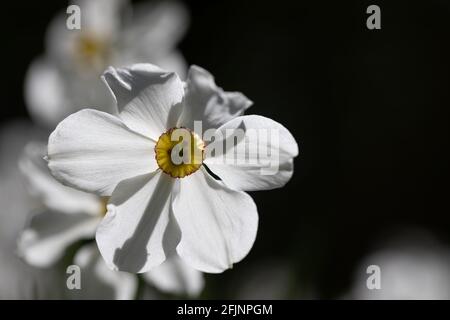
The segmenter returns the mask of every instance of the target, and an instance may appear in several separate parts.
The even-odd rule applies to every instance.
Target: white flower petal
[[[188,68],[187,62],[182,54],[177,50],[173,50],[170,52],[160,56],[152,57],[150,53],[142,52],[138,51],[134,50],[128,50],[120,55],[118,65],[131,65],[137,61],[151,61],[162,69],[167,71],[174,72],[178,75],[180,79],[185,79]]]
[[[171,126],[168,122],[170,112],[172,107],[182,102],[184,92],[183,83],[175,73],[170,73],[150,64],[136,64],[126,68],[116,68],[109,67],[102,77],[110,89],[116,100],[120,117],[128,127],[145,136],[150,137],[156,140]]]
[[[67,116],[82,109],[86,106],[96,106],[95,109],[112,113],[117,109],[114,100],[111,96],[107,88],[99,79],[99,75],[96,73],[82,75],[65,69],[53,62],[49,62],[49,59],[36,59],[30,66],[26,74],[24,90],[26,104],[29,112],[34,121],[49,128],[53,128]]]
[[[248,194],[230,189],[214,179],[203,168],[190,176],[180,180],[180,191],[175,198],[173,204],[174,214],[181,231],[181,239],[176,251],[186,263],[200,271],[212,273],[218,273],[227,269],[244,258],[250,250],[255,240],[258,226],[258,217],[256,205]]]
[[[45,48],[49,60],[55,63],[55,65],[65,67],[70,65],[74,52],[79,33],[68,29],[66,25],[68,16],[65,10],[55,16],[48,25],[45,37]]]
[[[186,61],[184,57],[179,51],[175,50],[174,50],[169,54],[167,54],[162,57],[161,57],[156,60],[158,64],[161,68],[175,72],[176,72],[181,79],[185,79],[188,68],[187,62]],[[172,124],[176,126],[176,123]]]
[[[105,299],[130,300],[135,297],[138,285],[137,277],[129,273],[113,271],[108,268],[102,258],[95,244],[91,244],[82,247],[76,254],[74,258],[74,263],[80,267],[82,276],[81,290],[70,290],[72,297],[76,299]]]
[[[231,148],[225,148],[225,155],[218,152],[212,157],[205,159],[205,164],[226,184],[233,189],[249,191],[273,189],[281,187],[287,183],[293,174],[293,158],[298,155],[298,147],[294,138],[288,130],[280,124],[270,119],[260,116],[250,115],[235,118],[216,130],[221,132],[221,136],[225,139],[232,137],[233,130],[237,129],[241,129],[245,131],[245,136],[235,144],[231,144]],[[206,154],[218,144],[222,144],[223,141],[218,140],[208,145]],[[278,139],[272,140],[272,131]]]
[[[174,255],[166,260],[165,262],[148,272],[143,274],[144,278],[150,283],[162,291],[168,293],[180,295],[186,294],[190,297],[197,297],[203,289],[204,285],[204,281],[203,274],[199,271],[192,268],[182,261],[178,256]]]
[[[126,2],[122,0],[76,0],[74,3],[80,7],[82,16],[82,21],[81,30],[84,32],[94,33],[106,37],[112,37],[120,31],[121,25],[120,11],[123,9],[123,4]]]
[[[216,86],[213,76],[207,71],[197,66],[191,66],[188,73],[188,77],[186,83],[186,95],[183,112],[179,121],[178,126],[183,126],[194,130],[194,121],[202,121],[203,131],[212,128],[217,128],[235,117],[242,115],[253,103],[241,93],[237,92],[224,92],[221,88]]]
[[[165,260],[169,250],[168,246],[175,246],[172,242],[178,235],[168,228],[171,193],[175,180],[158,170],[153,173],[137,177],[121,182],[114,191],[107,208],[107,213],[97,231],[96,238],[99,249],[108,266],[112,269],[136,273],[145,272],[161,263]]]
[[[49,138],[48,151],[49,167],[54,177],[66,185],[89,192],[93,192],[105,196],[110,195],[118,183],[125,179],[154,171],[157,167],[154,154],[154,148],[155,142],[132,131],[116,117],[103,112],[87,109],[71,115],[61,122]]]
[[[67,247],[79,240],[93,238],[98,224],[100,221],[100,216],[96,217],[87,214],[67,215],[56,212],[49,211],[35,215],[30,221],[28,228],[25,229],[18,240],[18,254],[23,257],[26,262],[37,267],[47,267],[53,264],[64,255]]]
[[[72,108],[65,99],[65,94],[64,81],[58,68],[53,64],[43,59],[38,59],[32,63],[27,72],[25,78],[25,99],[28,110],[33,119],[39,123],[48,126],[56,125]]]
[[[63,213],[74,214],[81,213],[89,213],[94,215],[98,215],[102,209],[102,204],[95,195],[82,192],[72,188],[67,187],[58,182],[50,173],[47,163],[44,159],[46,152],[46,145],[38,142],[30,142],[25,146],[24,151],[19,161],[19,167],[23,175],[27,182],[28,191],[42,202],[48,208]]]
[[[137,61],[151,61],[159,65],[159,59],[173,51],[176,45],[184,35],[187,29],[189,22],[189,16],[186,8],[181,2],[168,1],[163,2],[136,4],[133,9],[133,13],[131,25],[124,30],[124,34],[125,48],[141,59],[134,60]],[[172,69],[167,70],[176,71]]]

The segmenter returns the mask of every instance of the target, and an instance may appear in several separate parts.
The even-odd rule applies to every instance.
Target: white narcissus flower
[[[79,110],[79,106],[94,106],[109,110],[113,107],[114,103],[106,89],[98,80],[105,68],[110,65],[126,65],[139,61],[157,63],[171,70],[182,73],[186,72],[186,64],[183,57],[175,47],[186,31],[188,23],[188,14],[184,6],[177,2],[169,1],[132,6],[125,0],[76,0],[71,2],[79,6],[81,11],[81,29],[69,30],[65,24],[69,16],[66,12],[61,12],[50,24],[46,33],[45,54],[31,63],[25,79],[25,99],[29,112],[35,121],[53,128],[56,124],[70,114]]]
[[[252,199],[244,190],[266,190],[283,186],[293,174],[293,159],[298,153],[297,143],[288,130],[273,120],[257,115],[241,116],[252,103],[241,93],[224,91],[215,85],[213,77],[204,69],[194,66],[189,71],[186,84],[177,75],[149,64],[137,64],[127,68],[109,68],[102,76],[115,98],[118,107],[112,114],[90,109],[81,110],[62,121],[50,136],[48,146],[48,165],[53,175],[63,184],[102,196],[110,196],[106,215],[97,229],[96,240],[101,253],[107,264],[112,269],[140,273],[154,268],[176,253],[188,264],[198,270],[211,273],[222,272],[245,257],[253,245],[257,233],[258,219],[257,209]],[[247,134],[252,129],[276,131],[279,136],[279,146],[269,141],[245,155],[252,163],[221,163],[221,153],[211,152],[211,148],[224,141],[218,141],[207,145],[198,134],[191,130],[195,120],[201,121],[204,129],[213,129],[217,136],[230,130],[243,129],[245,136],[234,146],[225,150],[225,155],[232,155],[244,146],[254,147]],[[175,164],[172,160],[172,150],[175,146],[171,136],[176,127],[191,137],[190,149],[194,155],[202,154],[199,162]],[[279,172],[275,175],[263,175],[260,170],[268,156],[263,150],[279,153]],[[221,178],[221,182],[210,175],[205,166]]]
[[[94,240],[96,229],[106,211],[106,199],[70,188],[62,185],[51,176],[44,158],[46,148],[44,144],[31,141],[25,148],[19,163],[20,168],[26,180],[29,192],[41,205],[37,209],[39,213],[33,215],[18,240],[18,253],[30,265],[43,268],[47,268],[59,262],[67,252],[68,247],[80,240]],[[133,274],[113,271],[108,268],[101,257],[96,246],[88,244],[75,253],[74,263],[80,267],[82,272],[82,290],[72,292],[75,298],[82,299],[98,298],[107,299],[134,299],[137,289],[137,278]],[[185,294],[194,297],[201,293],[204,283],[203,277],[201,273],[187,266],[178,257],[173,257],[159,267],[144,275],[146,281],[166,293],[179,294]]]

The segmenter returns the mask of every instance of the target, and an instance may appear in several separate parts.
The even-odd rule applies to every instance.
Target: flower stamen
[[[160,136],[155,147],[155,158],[160,169],[167,174],[174,178],[183,178],[193,173],[199,169],[203,162],[205,145],[202,139],[194,132],[184,128],[172,128]]]
[[[100,200],[100,216],[104,217],[106,215],[107,211],[107,207],[110,197],[101,197]]]
[[[103,68],[105,63],[108,59],[109,53],[109,48],[108,41],[92,34],[81,34],[78,38],[76,42],[75,49],[75,56],[80,64],[82,66],[91,68],[94,67]]]

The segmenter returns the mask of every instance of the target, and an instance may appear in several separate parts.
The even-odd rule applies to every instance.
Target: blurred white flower
[[[450,249],[443,246],[430,238],[425,238],[421,236],[420,239],[416,237],[413,238],[409,237],[399,242],[388,245],[386,248],[367,256],[357,269],[354,284],[347,296],[344,298],[386,300],[392,300],[405,299],[409,300],[438,299],[450,299]],[[368,289],[366,284],[367,278],[371,275],[366,273],[367,267],[371,265],[379,266],[380,269],[381,289]]]
[[[258,190],[282,187],[293,175],[293,159],[298,153],[298,146],[289,131],[277,122],[261,116],[240,116],[252,103],[243,94],[235,92],[226,92],[217,87],[211,74],[198,67],[190,67],[186,84],[175,74],[149,64],[137,64],[128,68],[108,69],[103,77],[117,101],[117,110],[112,114],[90,109],[83,110],[70,116],[60,123],[50,137],[48,147],[48,161],[51,172],[61,183],[102,196],[111,196],[106,215],[97,230],[96,238],[101,254],[110,268],[131,272],[145,272],[159,265],[176,252],[187,263],[198,270],[213,273],[222,272],[245,257],[253,245],[256,236],[258,221],[257,209],[251,197],[241,190]],[[236,163],[223,165],[215,161],[216,154],[197,164],[185,163],[176,166],[171,159],[171,130],[175,127],[193,129],[194,120],[201,120],[204,129],[214,128],[216,133],[243,128],[245,134],[251,129],[275,130],[279,135],[279,145],[275,146],[266,141],[265,149],[274,151],[279,146],[280,171],[275,175],[262,175],[260,170],[267,155],[261,149],[246,156],[261,160],[253,165]],[[191,148],[201,152],[201,159],[210,152],[210,143],[203,152],[203,140],[191,130],[183,129],[192,137]],[[205,168],[204,163],[223,180],[216,180]],[[234,146],[224,152],[233,155],[238,147]]]
[[[17,164],[17,159],[22,148],[30,137],[37,137],[41,134],[28,121],[17,121],[0,127],[0,299],[49,299],[62,297],[62,291],[54,287],[62,279],[55,269],[50,272],[43,272],[27,265],[16,256],[16,239],[25,222],[27,214],[34,204],[26,197],[26,193]]]
[[[27,145],[20,160],[20,168],[27,182],[28,190],[42,205],[39,213],[33,215],[18,241],[18,251],[25,261],[31,265],[43,268],[55,265],[67,252],[68,247],[80,240],[93,240],[96,229],[106,211],[105,200],[94,195],[82,192],[62,185],[51,176],[44,158],[46,148],[44,144],[33,142]],[[70,292],[75,298],[84,299],[96,298],[107,299],[131,299],[135,297],[138,283],[135,275],[123,272],[111,271],[105,264],[96,247],[89,244],[83,246],[75,253],[74,261],[82,270],[82,290]],[[169,259],[158,269],[152,270],[150,274],[143,276],[148,282],[164,292],[197,296],[203,289],[204,281],[201,273],[183,264],[177,257]]]
[[[186,31],[188,23],[188,15],[186,9],[178,2],[166,1],[137,5],[132,8],[127,0],[78,0],[72,2],[81,8],[81,30],[69,30],[66,26],[67,13],[62,12],[50,23],[46,36],[46,51],[44,55],[33,62],[28,70],[25,81],[25,99],[30,113],[34,120],[42,124],[52,127],[71,113],[78,111],[81,107],[94,106],[103,110],[112,110],[113,102],[105,87],[98,80],[104,69],[110,65],[123,65],[139,62],[152,62],[183,74],[187,68],[184,59],[175,47]]]

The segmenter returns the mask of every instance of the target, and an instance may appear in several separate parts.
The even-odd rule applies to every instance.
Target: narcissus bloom
[[[258,224],[257,208],[252,199],[244,190],[261,190],[282,187],[293,174],[293,158],[299,153],[296,141],[287,129],[273,120],[257,115],[241,116],[252,102],[239,92],[225,92],[215,84],[212,76],[204,69],[194,66],[190,68],[186,82],[182,82],[178,75],[149,64],[139,64],[119,69],[109,68],[102,76],[117,101],[117,108],[113,114],[87,109],[77,112],[61,122],[50,136],[48,146],[48,165],[53,175],[64,184],[102,196],[110,196],[106,214],[96,231],[96,240],[101,253],[107,264],[113,269],[139,273],[152,269],[174,254],[178,254],[185,262],[194,268],[205,272],[216,273],[224,271],[245,257],[255,242]],[[262,172],[272,155],[277,155],[277,171],[271,174]],[[275,132],[277,139],[252,139],[255,130]],[[229,140],[230,134],[238,130],[244,134],[236,140],[232,137],[233,145],[226,144],[225,149],[218,148]],[[196,121],[200,121],[205,134],[196,131]],[[236,154],[239,161],[222,161],[223,157],[234,160]],[[206,132],[212,133],[213,139],[206,139]],[[176,147],[187,143],[187,148],[180,149]],[[184,162],[177,162],[177,156],[181,156]]]
[[[185,73],[188,68],[181,53],[176,49],[176,45],[186,32],[189,16],[184,5],[176,1],[162,1],[132,5],[129,0],[71,0],[71,4],[77,5],[81,12],[81,22],[80,29],[71,30],[66,26],[69,15],[64,11],[57,15],[50,23],[45,38],[45,53],[33,61],[25,77],[25,100],[30,114],[34,121],[52,128],[60,121],[72,113],[80,110],[80,107],[91,106],[108,111],[115,105],[106,89],[98,79],[109,65],[126,65],[140,61],[151,61],[173,71]]]

